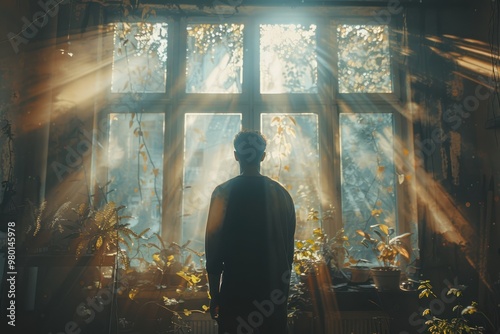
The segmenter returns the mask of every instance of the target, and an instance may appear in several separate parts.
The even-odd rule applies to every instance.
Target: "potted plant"
[[[330,272],[333,282],[344,282],[349,280],[348,276],[345,272],[345,267],[349,265],[349,252],[348,247],[350,246],[348,237],[345,233],[344,228],[340,228],[331,239],[325,238],[325,242],[323,246],[323,255],[327,266]]]
[[[348,269],[351,275],[350,274],[350,279],[349,279],[351,283],[364,283],[368,281],[370,277],[370,267],[366,265],[370,261],[363,259],[356,259],[352,257],[349,260],[350,265]]]
[[[304,240],[295,240],[294,261],[294,272],[303,280],[305,276],[314,275],[318,272],[318,266],[326,264],[322,252],[327,235],[323,232],[321,228],[314,229],[312,238]]]
[[[369,227],[378,238],[372,237],[370,233],[360,230],[356,230],[356,233],[363,237],[362,244],[366,247],[371,248],[373,252],[377,255],[377,259],[382,266],[372,267],[370,271],[375,285],[378,290],[395,290],[399,289],[399,284],[401,271],[398,265],[398,256],[400,255],[407,260],[411,257],[402,240],[409,237],[412,233],[406,233],[393,237],[394,229],[384,224],[377,224]]]

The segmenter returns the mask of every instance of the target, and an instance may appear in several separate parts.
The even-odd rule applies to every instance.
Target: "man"
[[[260,163],[265,157],[266,140],[258,131],[241,131],[234,139],[234,155],[240,166],[240,175],[216,187],[212,195],[206,231],[206,261],[211,299],[210,310],[212,317],[217,320],[219,327],[219,334],[280,334],[287,333],[287,304],[290,276],[293,259],[295,226],[296,222],[293,200],[287,191],[278,183],[260,174]]]

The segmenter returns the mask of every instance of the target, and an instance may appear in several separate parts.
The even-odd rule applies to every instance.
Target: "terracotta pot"
[[[399,290],[401,271],[399,268],[391,267],[373,267],[370,271],[375,285],[378,291],[388,291]]]

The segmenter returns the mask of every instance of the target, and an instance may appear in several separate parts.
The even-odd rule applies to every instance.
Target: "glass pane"
[[[341,152],[341,182],[342,216],[346,233],[351,241],[353,249],[349,254],[357,259],[366,259],[376,263],[376,259],[372,251],[359,243],[363,239],[354,232],[358,229],[369,231],[370,224],[385,224],[391,227],[396,227],[397,218],[395,180],[395,169],[393,155],[393,115],[386,113],[364,114],[351,114],[341,113],[340,118]]]
[[[139,233],[150,227],[148,235],[161,232],[162,183],[164,142],[164,114],[111,113],[110,118],[108,160],[109,179],[111,182],[107,189],[114,189],[109,195],[109,200],[127,207],[120,213],[134,217],[125,221],[133,231]]]
[[[242,93],[243,63],[243,24],[191,24],[187,26],[187,56],[186,79],[186,93]]]
[[[190,242],[189,247],[196,251],[204,252],[204,245],[205,231],[211,195],[216,186],[239,174],[238,165],[234,158],[233,140],[235,136],[241,129],[241,114],[190,113],[185,115],[185,136],[183,198],[182,244]]]
[[[302,113],[300,114],[261,114],[261,130],[267,140],[267,154],[262,166],[262,173],[278,181],[285,186],[290,193],[295,203],[297,218],[296,239],[311,238],[313,229],[318,227],[317,221],[311,220],[310,210],[319,212],[320,208],[319,191],[319,150],[318,127],[318,115],[310,113]]]
[[[385,25],[340,25],[337,27],[339,52],[338,59],[338,71],[339,89],[340,93],[392,93],[392,87],[388,27]]]
[[[116,23],[115,28],[111,91],[114,93],[128,93],[132,92],[141,93],[164,93],[166,84],[167,37],[167,23],[157,23],[153,24],[147,23]]]
[[[297,24],[264,24],[260,26],[260,94],[302,93],[317,93],[317,70],[316,47],[316,25],[312,24],[308,26]]]

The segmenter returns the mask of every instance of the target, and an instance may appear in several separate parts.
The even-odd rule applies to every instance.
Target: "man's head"
[[[236,135],[234,140],[235,158],[243,165],[259,165],[264,158],[265,157],[266,141],[262,134],[257,131],[244,130],[240,132]]]

